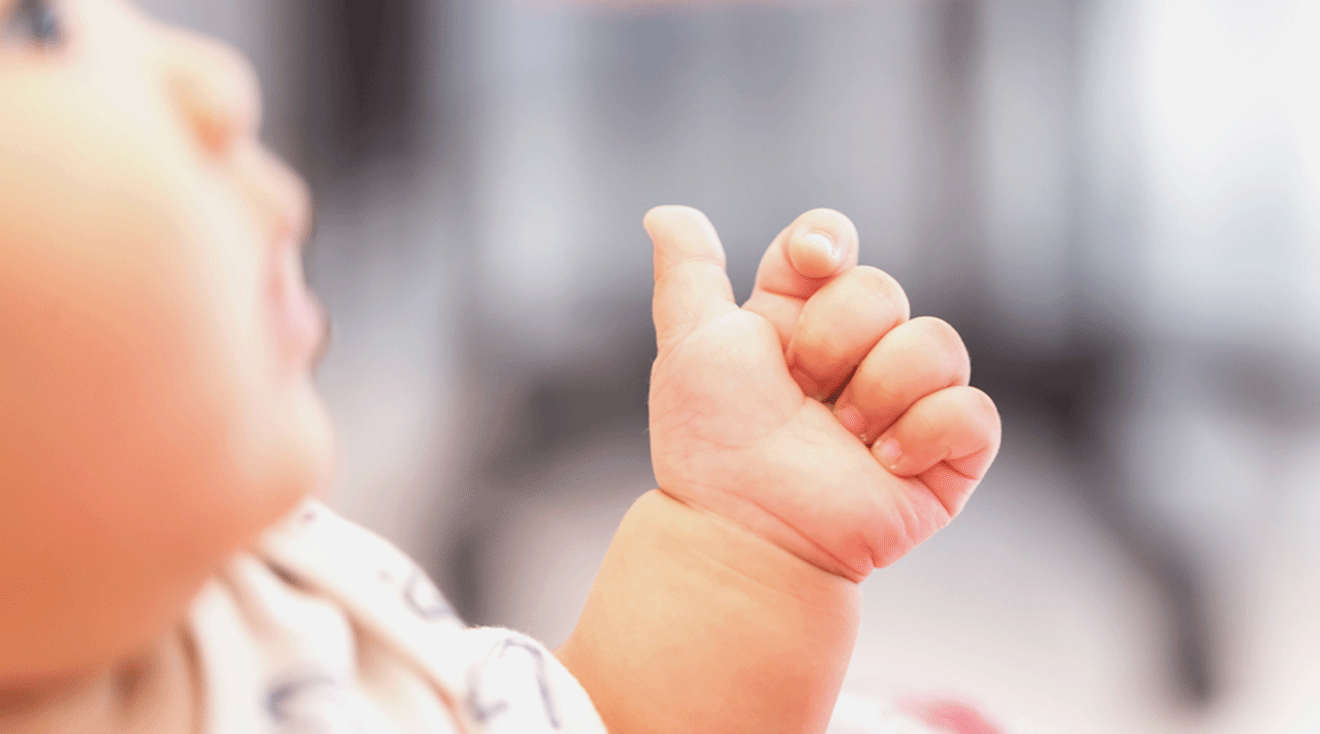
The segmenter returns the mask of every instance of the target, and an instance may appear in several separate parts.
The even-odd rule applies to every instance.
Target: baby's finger
[[[725,271],[725,256],[716,231],[704,214],[693,208],[681,206],[662,206],[651,209],[644,217],[643,224],[653,242],[655,277],[653,312],[659,349],[663,351],[667,345],[685,336],[712,316],[723,305],[734,305],[733,292]]]
[[[786,361],[792,375],[806,395],[822,400],[836,391],[885,334],[909,318],[909,302],[902,288],[894,278],[872,266],[852,267],[829,281],[804,304],[786,349]]]
[[[1000,446],[1001,427],[997,409],[989,396],[974,387],[958,386],[940,390],[919,400],[876,440],[871,452],[882,465],[897,477],[919,477],[951,515],[956,515],[990,466]]]
[[[888,332],[865,357],[835,403],[835,415],[844,427],[867,444],[888,427],[921,398],[944,388],[968,384],[970,376],[970,359],[960,336],[946,321],[932,317],[919,317],[897,326]]]
[[[856,264],[858,255],[858,238],[855,225],[845,216],[831,209],[814,209],[799,216],[775,238],[761,260],[752,295],[743,306],[770,321],[779,333],[782,345],[787,346],[804,302],[834,276]]]

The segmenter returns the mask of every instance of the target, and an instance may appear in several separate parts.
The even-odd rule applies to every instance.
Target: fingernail
[[[821,250],[832,260],[836,258],[837,254],[837,247],[833,239],[828,235],[822,232],[817,231],[813,231],[802,236],[803,241],[810,243]]]
[[[836,403],[834,411],[836,418],[846,430],[858,436],[864,444],[866,441],[866,436],[864,432],[865,425],[865,421],[860,411],[854,405],[848,405],[841,407]]]
[[[884,463],[891,468],[896,466],[902,454],[901,448],[898,442],[894,439],[890,438],[882,442],[879,451],[879,456]]]

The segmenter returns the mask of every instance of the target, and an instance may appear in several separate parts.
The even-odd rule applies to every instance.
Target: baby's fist
[[[991,399],[968,385],[971,367],[958,334],[945,322],[930,318],[909,319],[907,298],[899,284],[881,270],[857,266],[857,234],[849,219],[829,209],[804,213],[776,238],[762,260],[753,294],[741,309],[734,304],[717,235],[702,213],[683,207],[661,207],[649,212],[644,223],[655,244],[656,281],[654,311],[659,351],[652,375],[650,418],[653,463],[660,489],[677,499],[739,523],[818,567],[857,580],[897,559],[949,521],[959,511],[994,459],[1000,440],[1000,421]],[[821,401],[838,396],[833,406]]]

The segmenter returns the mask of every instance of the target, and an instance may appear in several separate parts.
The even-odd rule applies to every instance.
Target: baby
[[[299,262],[310,206],[303,182],[256,141],[260,100],[251,69],[229,48],[146,19],[121,0],[0,0],[0,652],[0,732],[613,732],[824,732],[859,625],[859,581],[922,542],[958,513],[996,455],[1001,429],[993,402],[969,385],[969,358],[955,330],[935,318],[910,319],[907,298],[892,277],[857,263],[857,233],[847,218],[827,209],[802,214],[769,245],[748,302],[735,305],[716,233],[702,214],[683,207],[659,207],[644,217],[655,250],[654,316],[658,345],[649,398],[655,488],[635,501],[613,539],[575,631],[555,653],[507,629],[466,629],[411,561],[309,499],[331,471],[332,430],[309,373],[325,320],[305,288]]]

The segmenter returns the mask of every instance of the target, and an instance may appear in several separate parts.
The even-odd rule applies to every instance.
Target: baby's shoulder
[[[255,552],[274,569],[295,583],[340,601],[350,612],[367,619],[369,625],[407,628],[427,637],[466,628],[463,622],[423,569],[391,543],[366,529],[339,516],[319,501],[308,499],[279,523],[266,531],[255,544]]]
[[[467,628],[423,570],[389,542],[342,518],[312,499],[262,535],[252,549],[233,558],[200,594],[189,616],[203,679],[208,734],[250,731],[338,730],[337,724],[356,724],[361,731],[512,732],[560,731],[605,732],[585,692],[547,649],[527,636],[499,628]]]

